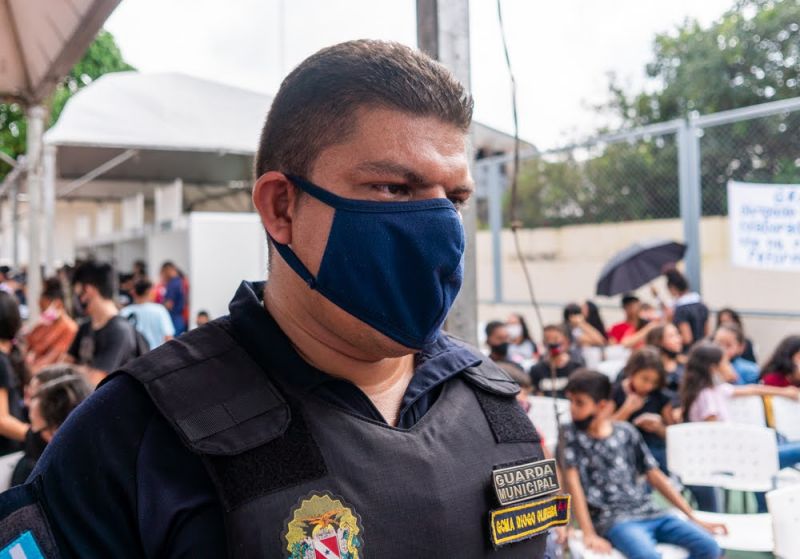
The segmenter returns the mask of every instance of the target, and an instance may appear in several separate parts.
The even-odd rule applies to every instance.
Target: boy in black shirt
[[[583,533],[585,548],[602,553],[610,553],[612,546],[628,557],[659,557],[655,543],[668,543],[686,548],[693,559],[718,559],[721,555],[720,548],[709,533],[726,531],[723,525],[704,522],[696,518],[692,510],[659,468],[637,430],[627,422],[612,422],[611,384],[606,376],[594,371],[582,370],[574,373],[566,387],[573,423],[565,428],[559,452],[568,491],[572,496],[573,512]],[[655,506],[642,476],[674,506],[688,517],[689,522]]]
[[[567,385],[568,377],[583,365],[570,357],[568,336],[562,327],[558,325],[548,325],[543,330],[543,337],[545,353],[542,360],[532,366],[529,374],[536,394],[549,396],[555,391],[556,397],[564,398],[564,389]],[[556,365],[556,380],[552,379],[551,363]]]

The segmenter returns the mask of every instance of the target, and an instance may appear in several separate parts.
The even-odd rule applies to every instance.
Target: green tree
[[[102,29],[82,58],[58,86],[46,104],[50,114],[49,123],[50,127],[57,121],[68,99],[78,91],[104,74],[121,71],[136,70],[132,66],[125,62],[112,34]],[[0,150],[14,158],[26,151],[26,125],[24,108],[17,103],[0,103]],[[10,167],[0,160],[0,181],[10,171]]]
[[[628,128],[698,114],[707,114],[800,95],[800,0],[740,0],[707,28],[689,19],[672,31],[656,35],[653,45],[653,59],[645,69],[654,86],[643,92],[628,92],[611,79],[609,101],[602,109],[615,116]],[[667,136],[634,143],[595,148],[594,152],[555,161],[531,161],[521,173],[519,214],[528,225],[538,225],[674,217],[678,215],[678,184],[677,153],[674,138]],[[729,179],[768,182],[800,182],[800,112],[709,128],[701,140],[703,200],[705,214],[722,214],[726,212],[725,187]]]

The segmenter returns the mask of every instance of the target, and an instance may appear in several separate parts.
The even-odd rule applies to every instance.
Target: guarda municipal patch
[[[328,492],[312,492],[301,499],[291,512],[283,535],[288,559],[363,559],[363,529],[359,515],[343,499]]]
[[[541,500],[505,507],[491,511],[490,516],[490,531],[492,543],[496,547],[527,539],[540,534],[553,527],[569,524],[570,512],[570,495],[554,495]]]
[[[500,505],[507,505],[528,500],[558,491],[560,488],[556,471],[556,462],[552,459],[551,459],[494,469],[492,475],[493,483]]]

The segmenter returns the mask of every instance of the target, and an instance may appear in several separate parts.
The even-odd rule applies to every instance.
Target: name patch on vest
[[[492,476],[495,492],[501,505],[507,505],[531,499],[558,491],[560,488],[556,471],[556,463],[554,459],[550,459],[508,467],[494,469]]]
[[[291,512],[283,535],[288,559],[363,559],[363,529],[360,516],[342,498],[327,492],[313,492],[300,499]]]
[[[496,547],[527,539],[540,534],[553,527],[569,524],[570,512],[570,495],[556,495],[541,500],[502,508],[491,511],[490,516],[491,527],[490,532],[492,543]]]

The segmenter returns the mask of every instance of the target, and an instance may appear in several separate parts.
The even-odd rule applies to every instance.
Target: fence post
[[[501,164],[491,163],[486,170],[489,222],[491,233],[493,265],[494,302],[500,304],[503,300],[502,265],[502,193],[503,177]]]
[[[679,188],[680,208],[680,213],[683,225],[684,237],[687,248],[685,258],[686,274],[692,289],[700,293],[702,288],[701,281],[701,253],[700,224],[702,212],[701,179],[701,161],[699,131],[691,122],[685,120],[678,131]]]

